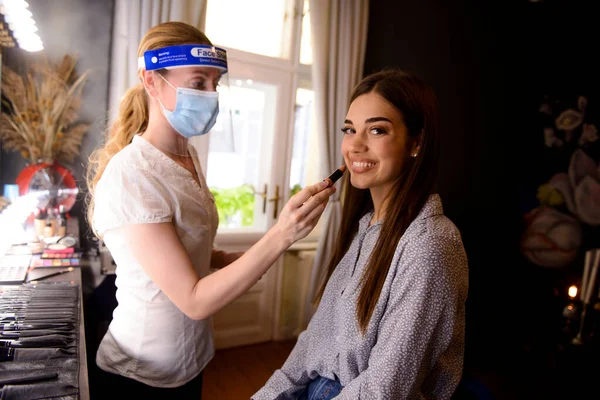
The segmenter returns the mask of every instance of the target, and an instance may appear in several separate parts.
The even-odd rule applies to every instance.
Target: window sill
[[[299,251],[316,250],[318,245],[318,237],[309,237],[295,243],[291,246],[289,247],[287,251]]]
[[[235,250],[239,250],[251,247],[265,234],[260,232],[237,232],[229,232],[224,234],[218,235],[215,241],[215,246],[219,248]],[[316,250],[318,245],[319,236],[315,235],[309,235],[309,236],[295,243],[286,250],[289,251],[299,251]]]

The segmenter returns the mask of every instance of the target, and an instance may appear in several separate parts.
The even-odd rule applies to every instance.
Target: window
[[[320,160],[318,140],[314,120],[314,94],[312,90],[302,88],[298,88],[296,93],[295,106],[295,120],[293,136],[293,146],[290,171],[290,185],[292,192],[296,192],[300,189],[315,182],[319,177],[319,164]]]
[[[278,0],[260,0],[256,1],[240,0],[209,0],[207,6],[206,33],[213,43],[226,47],[266,56],[288,58],[290,43],[285,41],[286,31],[289,24],[288,11],[289,6],[286,1]]]
[[[303,16],[302,25],[300,59],[300,63],[309,65],[312,64],[312,54],[311,37],[311,33],[309,11],[309,1],[305,0],[303,6]]]
[[[220,219],[219,236],[241,235],[249,238],[261,235],[274,224],[281,209],[292,193],[319,180],[319,163],[318,142],[314,125],[314,95],[312,91],[310,64],[312,60],[308,0],[209,0],[207,5],[206,34],[214,44],[227,49],[229,65],[228,86],[221,85],[222,95],[229,96],[229,100],[223,102],[223,107],[229,106],[230,110],[221,109],[219,119],[210,134],[207,170],[207,184],[215,196]],[[227,126],[233,126],[233,133],[228,131]]]

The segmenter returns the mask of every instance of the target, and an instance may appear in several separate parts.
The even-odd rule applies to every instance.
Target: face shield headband
[[[179,67],[188,67],[192,66],[207,67],[213,67],[221,70],[224,75],[227,71],[227,57],[225,49],[213,46],[205,45],[193,45],[187,45],[171,46],[158,49],[145,51],[143,57],[138,57],[138,69],[142,68],[148,71],[163,69],[171,69]]]

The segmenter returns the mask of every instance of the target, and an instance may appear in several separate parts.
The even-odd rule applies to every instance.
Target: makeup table
[[[89,400],[89,387],[86,348],[84,320],[83,310],[82,279],[81,268],[74,268],[73,271],[47,278],[42,282],[71,282],[79,285],[80,312],[79,313],[79,388],[79,395],[81,400]],[[64,267],[46,267],[42,268],[35,268],[29,272],[28,279],[33,280],[39,277],[64,269]],[[84,259],[81,264],[90,262]]]
[[[49,266],[37,267],[30,270],[27,275],[27,281],[23,284],[0,284],[0,289],[4,290],[4,294],[10,293],[11,289],[15,289],[20,290],[24,287],[32,284],[36,287],[40,287],[44,284],[55,282],[63,282],[72,284],[77,286],[77,289],[71,289],[71,293],[78,294],[74,298],[79,303],[78,310],[78,324],[72,332],[77,332],[77,356],[72,360],[78,360],[78,380],[77,384],[78,394],[78,399],[85,400],[90,400],[89,380],[88,375],[86,337],[85,331],[84,308],[83,304],[85,287],[85,280],[82,275],[86,276],[93,267],[99,269],[99,261],[98,257],[89,257],[85,256],[77,260],[77,265],[71,264],[72,267],[70,271],[57,274],[59,272],[69,270],[64,265],[58,266]],[[52,307],[37,312],[41,313],[53,313]],[[51,362],[51,360],[44,358],[37,359],[42,363]],[[42,300],[38,300],[38,304],[45,304]],[[13,361],[4,361],[1,363],[10,363]],[[4,312],[11,312],[8,308]],[[37,279],[39,284],[35,285]],[[23,322],[27,322],[26,318]]]
[[[21,284],[18,279],[13,283],[0,281],[0,288],[4,297],[2,306],[4,329],[2,336],[6,359],[0,363],[1,369],[7,373],[0,372],[0,377],[6,378],[4,384],[0,389],[10,387],[11,375],[38,377],[40,372],[34,372],[37,362],[49,369],[45,375],[50,375],[53,368],[73,367],[68,374],[77,380],[77,399],[89,400],[90,396],[84,312],[84,300],[92,285],[90,277],[95,270],[101,270],[99,257],[83,256],[76,260],[72,256],[67,260],[53,260],[52,266],[45,263],[27,271],[27,281],[39,279],[39,285]],[[30,303],[36,309],[30,313],[36,314],[36,323],[43,324],[44,316],[54,318],[53,314],[63,316],[74,311],[77,315],[78,324],[66,331],[64,335],[52,335],[63,329],[58,328],[53,332],[28,335],[18,335],[16,339],[11,338],[11,331],[19,331],[21,328],[7,326],[7,322],[14,324],[26,324],[27,314],[20,322],[18,318],[11,317],[11,313],[15,314],[27,312]],[[14,225],[16,235],[6,234],[10,230],[6,222],[15,222],[9,218],[4,218],[0,228],[0,256],[5,256],[13,240],[18,241],[11,246],[22,246],[20,242],[25,238],[32,237],[35,230],[32,224]],[[54,344],[60,337],[68,338],[67,332],[77,333],[77,355],[73,357],[63,356],[47,358],[46,354],[53,354],[51,347],[58,351],[69,347]],[[77,238],[75,247],[79,247],[79,224],[77,218],[70,218],[67,222],[67,235]],[[72,284],[56,286],[52,293],[43,295],[43,286],[49,288],[52,282],[63,282]],[[45,306],[50,298],[56,299],[55,303],[60,310]],[[2,398],[18,393],[19,389],[13,391],[9,388],[6,393],[2,392]],[[74,267],[70,271],[50,277],[45,277],[69,267]],[[13,359],[7,347],[14,351],[15,358],[18,351],[27,350],[17,358]],[[18,346],[6,345],[12,341],[21,342]],[[0,210],[0,217],[7,217],[6,210]],[[24,363],[30,365],[22,369],[18,365]],[[17,378],[20,382],[11,386],[21,386],[22,378]],[[73,308],[69,311],[69,298]],[[27,357],[23,357],[29,348],[29,352]],[[69,382],[60,380],[61,385]],[[61,261],[58,265],[53,261]],[[36,353],[36,349],[40,349],[40,353]],[[30,385],[26,382],[22,387]],[[28,254],[19,252],[13,254]]]

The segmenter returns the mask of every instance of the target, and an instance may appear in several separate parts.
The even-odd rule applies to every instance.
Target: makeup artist
[[[341,224],[325,279],[321,286],[318,309],[284,364],[251,399],[258,400],[291,399],[349,400],[362,399],[451,399],[462,375],[465,326],[465,304],[468,287],[467,259],[459,230],[444,214],[441,199],[434,189],[439,154],[438,118],[435,94],[430,86],[418,77],[393,69],[366,76],[355,88],[343,127],[342,153],[349,172],[345,177]]]
[[[201,398],[202,371],[214,354],[211,316],[251,288],[290,245],[304,237],[313,229],[335,189],[322,182],[306,188],[292,197],[283,209],[275,226],[244,255],[223,253],[213,248],[218,222],[214,199],[207,186],[194,149],[187,143],[190,137],[206,134],[214,124],[218,111],[217,84],[227,70],[226,51],[213,46],[207,37],[195,27],[179,22],[167,22],[155,26],[146,33],[138,48],[140,83],[126,93],[122,99],[118,117],[108,133],[105,144],[94,152],[90,159],[88,217],[95,232],[106,244],[116,264],[117,306],[108,330],[100,344],[95,360],[101,371],[101,398],[115,398],[131,389],[138,397]],[[210,267],[219,269],[209,275]]]

